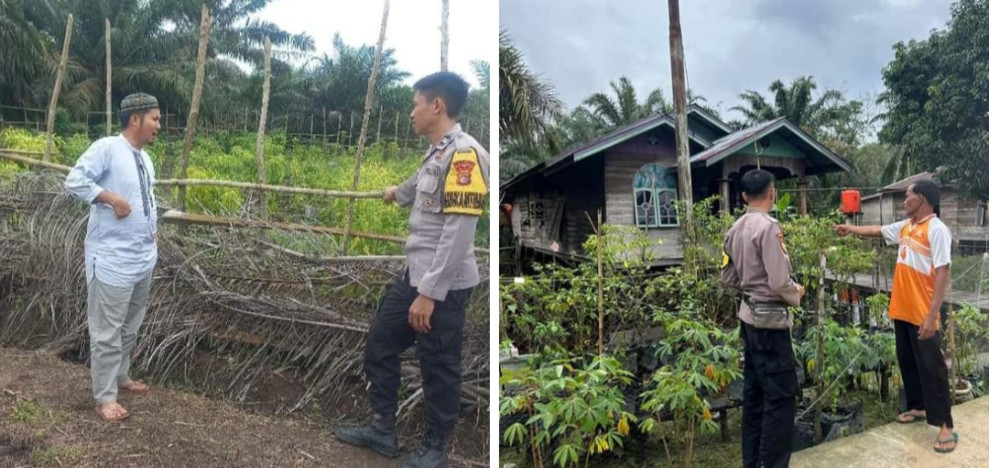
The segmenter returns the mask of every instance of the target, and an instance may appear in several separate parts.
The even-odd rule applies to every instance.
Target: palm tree
[[[525,64],[522,53],[511,43],[507,31],[501,30],[499,38],[500,47],[499,60],[500,93],[499,98],[499,119],[500,137],[504,142],[512,139],[529,140],[545,133],[551,120],[562,113],[564,106],[557,96],[553,86],[540,80],[538,75],[532,72]]]
[[[751,125],[781,117],[785,117],[800,127],[815,131],[820,127],[831,123],[839,106],[844,103],[844,95],[838,90],[827,90],[815,100],[812,93],[818,88],[812,76],[802,76],[794,79],[788,88],[781,80],[776,80],[769,86],[769,90],[775,100],[771,103],[757,91],[747,90],[739,95],[744,104],[729,109],[741,112],[745,119],[745,124]]]
[[[647,116],[660,112],[664,113],[672,112],[672,108],[665,98],[661,89],[656,89],[651,92],[644,103],[640,104],[637,99],[635,90],[630,81],[627,77],[623,76],[616,81],[610,81],[610,87],[614,94],[614,98],[603,92],[597,92],[588,97],[584,102],[607,126],[613,129],[626,125]]]
[[[0,93],[4,93],[16,102],[36,99],[33,89],[34,78],[43,72],[45,65],[45,60],[54,44],[50,36],[37,28],[25,15],[25,0],[0,0],[0,44],[4,44],[0,49]],[[35,7],[48,2],[45,0],[30,3]]]
[[[185,108],[191,92],[202,2],[194,0],[83,0],[43,1],[1,0],[21,12],[25,20],[47,36],[61,38],[68,13],[76,16],[68,71],[60,104],[78,116],[94,110],[102,110],[106,63],[103,43],[105,39],[104,20],[110,19],[112,30],[114,96],[119,98],[128,93],[139,90],[156,94],[165,106]],[[216,78],[210,83],[224,84],[223,78],[237,77],[232,59],[258,64],[263,60],[262,42],[268,35],[284,56],[312,50],[314,41],[306,35],[291,35],[272,24],[251,18],[272,0],[206,0],[215,21],[211,33],[207,73]],[[46,100],[53,81],[46,69],[32,75],[40,101]],[[52,60],[56,51],[49,50],[42,57]],[[205,104],[203,113],[209,113],[211,106]]]

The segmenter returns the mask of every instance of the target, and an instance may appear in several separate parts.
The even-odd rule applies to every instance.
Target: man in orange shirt
[[[834,230],[840,235],[854,234],[867,237],[884,237],[888,245],[899,245],[888,317],[894,322],[897,355],[905,390],[908,411],[897,416],[900,423],[910,423],[926,419],[928,424],[941,428],[935,447],[936,452],[945,453],[954,451],[959,437],[953,430],[947,369],[940,345],[939,318],[946,287],[950,278],[950,262],[951,235],[948,228],[936,215],[940,197],[939,187],[929,179],[913,183],[907,190],[904,206],[908,219],[885,226],[865,226],[835,225]]]

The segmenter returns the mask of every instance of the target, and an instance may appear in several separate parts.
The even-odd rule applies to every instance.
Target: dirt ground
[[[340,443],[333,438],[332,429],[294,418],[270,416],[246,411],[231,402],[206,398],[189,392],[155,386],[149,394],[137,396],[123,393],[119,400],[133,415],[122,423],[104,424],[96,415],[90,393],[88,369],[82,365],[70,363],[53,356],[42,356],[26,351],[0,348],[0,467],[297,467],[400,467],[402,460],[383,459],[372,452]],[[461,460],[454,450],[454,467],[477,466]],[[415,447],[405,445],[403,457]]]

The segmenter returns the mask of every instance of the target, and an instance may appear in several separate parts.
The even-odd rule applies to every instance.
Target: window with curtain
[[[635,205],[635,226],[640,227],[674,227],[679,226],[676,204],[678,187],[676,173],[669,168],[655,164],[648,164],[635,173],[633,182]]]

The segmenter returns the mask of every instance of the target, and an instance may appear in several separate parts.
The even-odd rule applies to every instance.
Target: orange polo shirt
[[[935,282],[935,269],[950,264],[951,233],[947,226],[934,214],[916,222],[909,219],[881,227],[882,233],[888,244],[899,246],[889,309],[889,317],[893,320],[900,320],[920,326],[928,314],[933,301]]]

